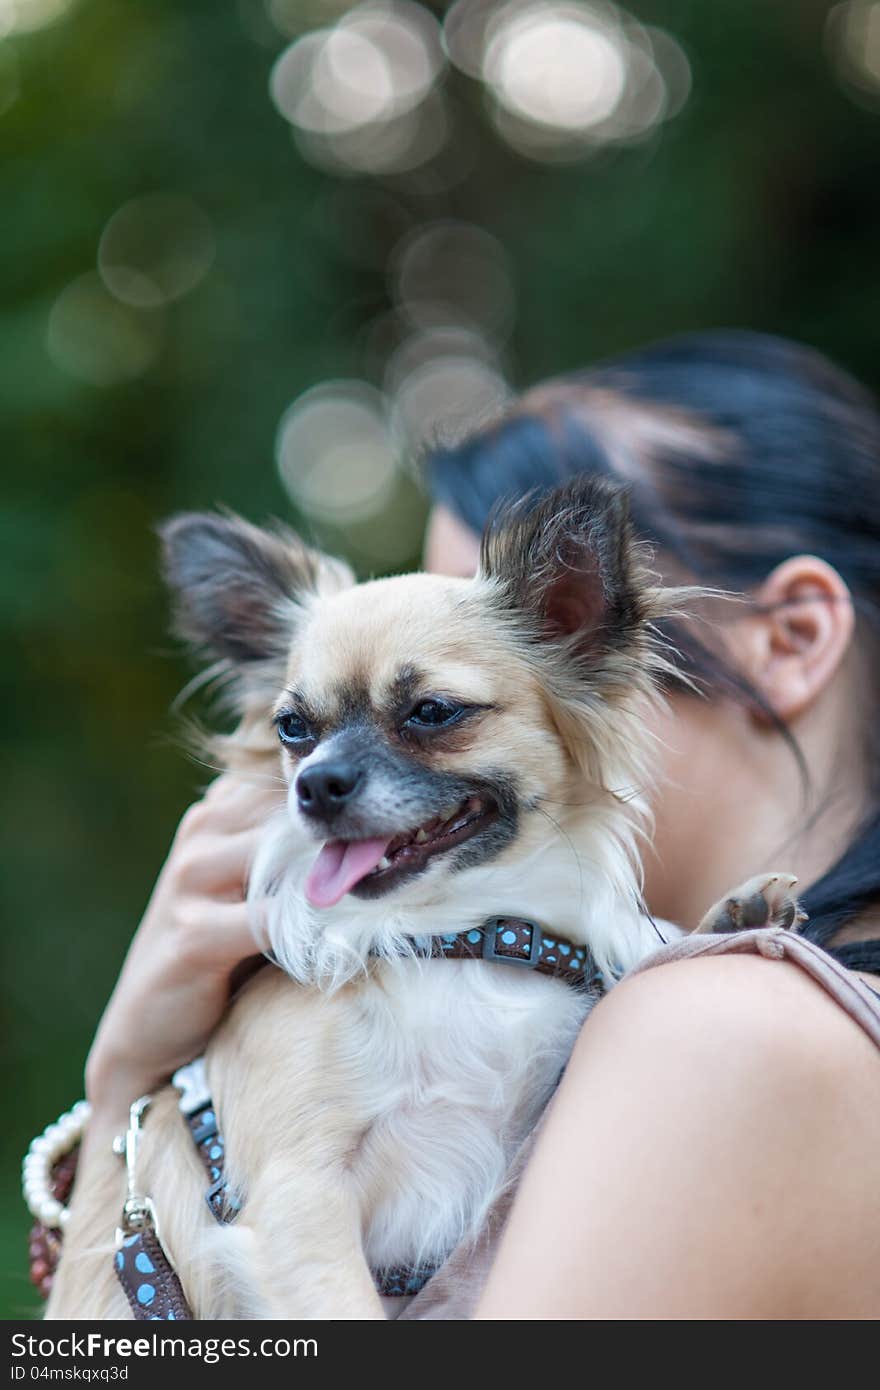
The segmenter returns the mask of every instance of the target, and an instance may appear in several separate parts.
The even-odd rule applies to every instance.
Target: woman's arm
[[[229,999],[231,973],[244,958],[253,957],[259,946],[259,923],[252,923],[244,898],[246,878],[260,825],[279,802],[279,794],[257,790],[242,778],[227,774],[214,781],[203,799],[185,813],[142,921],[134,937],[117,984],[102,1019],[86,1066],[86,1092],[93,1108],[92,1129],[112,1129],[125,1119],[132,1099],[166,1081],[175,1068],[197,1055],[223,1014]]]
[[[880,1053],[864,1033],[809,978],[791,964],[746,957],[676,962],[625,981],[590,1015],[520,1186],[500,1251],[476,1315],[480,1319],[844,1318],[880,1316]]]

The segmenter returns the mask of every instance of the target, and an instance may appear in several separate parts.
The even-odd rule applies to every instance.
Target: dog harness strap
[[[224,1176],[225,1144],[219,1130],[215,1109],[208,1089],[204,1058],[200,1057],[180,1069],[172,1076],[172,1084],[179,1093],[179,1106],[207,1175],[209,1185],[204,1197],[212,1215],[219,1224],[227,1224],[235,1219],[242,1204],[232,1191]]]
[[[185,1115],[185,1119],[209,1180],[209,1187],[205,1194],[205,1200],[214,1218],[221,1224],[226,1224],[234,1220],[242,1204],[234,1195],[224,1177],[224,1165],[225,1147],[223,1139],[219,1132],[212,1102],[208,1101],[201,1109],[192,1114]]]
[[[192,1316],[180,1283],[154,1231],[147,1229],[126,1237],[114,1257],[117,1276],[136,1320],[191,1320]]]
[[[401,1266],[372,1272],[377,1293],[386,1297],[412,1296],[420,1292],[436,1272],[437,1267],[421,1267],[417,1269],[407,1266]]]
[[[601,993],[604,988],[601,972],[588,948],[551,934],[538,923],[527,919],[499,916],[465,932],[417,939],[417,946],[433,958],[486,960],[508,965],[524,967],[558,978],[573,986]]]
[[[242,1205],[224,1177],[225,1144],[219,1130],[214,1106],[207,1088],[204,1059],[200,1058],[177,1071],[171,1081],[180,1094],[179,1106],[206,1171],[209,1184],[205,1199],[214,1219],[220,1224],[227,1224],[235,1219]],[[375,1272],[374,1277],[377,1291],[384,1296],[412,1295],[420,1291],[435,1272],[435,1268],[394,1267]]]

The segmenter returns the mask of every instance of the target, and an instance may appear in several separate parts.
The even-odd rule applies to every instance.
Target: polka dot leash
[[[187,1303],[179,1280],[153,1230],[144,1230],[125,1237],[113,1258],[118,1279],[136,1320],[192,1320],[192,1314]]]
[[[128,1130],[114,1141],[114,1151],[125,1160],[127,1191],[116,1236],[114,1268],[135,1320],[190,1320],[192,1316],[180,1282],[162,1245],[159,1234],[157,1214],[151,1198],[142,1192],[138,1181],[137,1162],[143,1129],[142,1122],[151,1102],[150,1096],[142,1096],[130,1106]]]

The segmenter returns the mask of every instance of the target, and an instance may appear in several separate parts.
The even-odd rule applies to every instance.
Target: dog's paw
[[[696,930],[697,934],[730,933],[752,928],[767,927],[791,928],[800,926],[807,918],[792,890],[798,880],[785,872],[759,875],[747,881],[714,905],[704,917]]]

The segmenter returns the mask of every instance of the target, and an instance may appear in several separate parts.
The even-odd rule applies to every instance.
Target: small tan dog
[[[231,675],[241,722],[227,749],[234,766],[277,772],[278,745],[288,796],[267,829],[251,875],[250,893],[269,902],[268,932],[278,969],[263,969],[241,994],[207,1048],[207,1074],[226,1145],[226,1174],[242,1205],[232,1225],[214,1224],[204,1201],[205,1177],[170,1087],[156,1097],[145,1127],[139,1172],[159,1214],[162,1241],[197,1318],[392,1317],[402,1304],[377,1293],[376,1270],[432,1268],[479,1228],[517,1149],[551,1096],[596,991],[492,960],[426,959],[425,942],[479,931],[488,918],[530,919],[579,958],[587,947],[607,986],[660,943],[640,894],[638,838],[647,828],[651,751],[647,721],[666,662],[654,625],[677,608],[683,593],[659,586],[630,532],[624,495],[605,481],[582,479],[505,512],[484,538],[480,571],[472,581],[417,574],[356,585],[346,567],[310,551],[295,536],[215,515],[181,515],[164,528],[167,576],[178,598],[180,631]],[[78,1182],[48,1317],[130,1318],[112,1267],[112,1236],[125,1191],[122,1164],[110,1153]],[[784,889],[758,900],[757,917],[793,911]],[[777,882],[767,876],[741,891],[748,895]],[[739,912],[742,892],[719,910]]]

